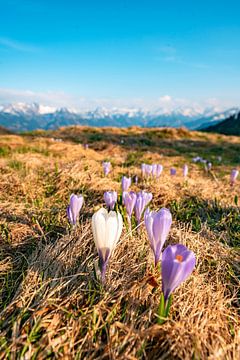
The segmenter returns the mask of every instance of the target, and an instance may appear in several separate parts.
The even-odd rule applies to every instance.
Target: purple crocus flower
[[[137,221],[138,225],[139,225],[141,220],[142,214],[144,210],[149,203],[152,199],[152,193],[150,193],[143,191],[139,191],[141,192],[137,193],[137,197],[134,209],[135,210],[135,214]]]
[[[84,144],[84,148],[86,151],[89,147],[89,144]]]
[[[233,186],[238,176],[239,172],[237,169],[233,169],[231,172],[230,179],[230,185]]]
[[[212,167],[212,163],[211,162],[207,162],[207,171],[210,171]]]
[[[117,192],[115,191],[108,191],[104,193],[104,200],[109,210],[113,210],[117,201]]]
[[[133,177],[133,182],[136,184],[138,184],[138,177],[139,176],[135,175]]]
[[[144,163],[142,163],[141,166],[142,177],[144,178],[146,174],[146,164]]]
[[[136,203],[137,196],[135,192],[133,191],[129,191],[131,192],[124,192],[123,195],[123,202],[126,208],[127,214],[129,219],[131,219],[132,214],[134,207]]]
[[[188,173],[188,166],[186,163],[183,167],[183,176],[186,177],[187,177]]]
[[[156,177],[157,171],[157,164],[153,164],[152,167],[152,176],[155,177]]]
[[[171,176],[176,175],[176,169],[175,168],[171,168],[170,171],[170,175],[173,175]]]
[[[102,163],[103,167],[103,171],[105,176],[107,176],[109,174],[111,166],[111,163],[109,162],[104,162]]]
[[[160,259],[161,251],[169,233],[172,222],[172,217],[171,213],[168,209],[164,208],[161,209],[157,212],[153,211],[149,211],[149,207],[144,214],[144,221],[150,243],[151,248],[154,254],[155,262],[155,267]]]
[[[145,165],[145,172],[147,176],[150,176],[152,173],[152,165],[146,164]]]
[[[163,166],[160,164],[158,164],[157,167],[156,172],[156,176],[157,178],[160,177],[161,174],[163,170]]]
[[[180,244],[170,245],[163,251],[162,256],[162,263],[161,261],[162,269],[162,289],[164,296],[166,302],[170,295],[183,281],[185,281],[189,277],[193,270],[195,266],[196,261],[195,254],[186,247]]]
[[[123,176],[122,179],[122,192],[128,191],[128,190],[131,185],[131,177],[127,178],[129,177]]]
[[[70,203],[67,208],[67,213],[68,219],[71,225],[75,226],[77,222],[79,215],[81,209],[83,204],[83,200],[84,200],[82,195],[78,195],[72,194],[70,197]]]

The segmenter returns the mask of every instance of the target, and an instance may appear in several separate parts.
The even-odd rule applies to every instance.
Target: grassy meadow
[[[182,129],[149,129],[131,128],[127,129],[76,127],[70,127],[51,132],[38,131],[20,135],[0,134],[0,359],[130,359],[161,359],[224,360],[240,358],[240,315],[239,311],[240,295],[240,177],[233,188],[229,185],[230,171],[240,165],[240,137],[192,132]],[[138,175],[139,185],[132,184],[131,189],[137,191],[144,189],[153,193],[151,209],[169,208],[174,219],[167,244],[182,243],[196,253],[197,263],[194,272],[174,293],[169,319],[160,326],[157,321],[157,313],[161,292],[161,276],[158,268],[153,268],[153,259],[144,225],[130,235],[125,226],[119,242],[108,265],[105,286],[101,285],[96,276],[98,258],[91,229],[91,218],[94,212],[104,205],[103,195],[106,190],[116,190],[120,195],[122,175]],[[71,193],[83,194],[85,202],[81,211],[79,226],[72,231],[65,214]],[[141,163],[159,163],[165,167],[158,181],[141,179]],[[192,158],[198,155],[208,159],[213,165],[211,172],[205,172],[203,165],[193,163]],[[102,161],[110,161],[113,169],[107,178],[103,176]],[[185,182],[182,175],[182,165],[189,164],[189,176]],[[171,166],[177,167],[177,176],[170,176]],[[83,149],[86,142],[90,148]]]

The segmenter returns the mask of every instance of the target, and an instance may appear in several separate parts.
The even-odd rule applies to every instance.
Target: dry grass
[[[79,128],[61,129],[54,133],[29,136],[4,135],[0,137],[1,156],[0,161],[0,238],[1,246],[0,259],[1,309],[0,320],[0,359],[221,359],[240,359],[239,304],[239,255],[240,233],[239,206],[235,205],[240,194],[239,182],[233,190],[228,183],[230,170],[238,161],[239,138],[229,137],[170,129],[144,131],[138,128],[126,129],[96,129]],[[169,320],[161,326],[157,324],[157,311],[161,290],[161,277],[157,269],[153,269],[151,252],[143,225],[131,238],[125,229],[109,264],[106,284],[103,288],[96,279],[97,254],[95,249],[90,225],[92,213],[103,204],[103,192],[110,189],[120,190],[119,180],[123,174],[140,175],[139,165],[142,161],[163,163],[165,169],[158,182],[140,183],[131,188],[151,190],[154,195],[153,207],[171,206],[174,221],[168,242],[185,244],[197,254],[197,265],[193,275],[175,292]],[[180,166],[189,160],[194,152],[202,152],[195,155],[208,156],[215,164],[212,174],[206,174],[199,165],[191,164],[189,180],[185,184],[180,173],[172,179],[168,174],[171,166]],[[79,227],[70,233],[65,210],[71,192],[82,192],[86,198]],[[109,179],[102,176],[101,162],[108,159],[115,165]],[[214,160],[219,151],[223,147],[221,165]],[[90,142],[91,149],[86,150],[77,142]],[[160,285],[155,288],[150,284],[152,276]],[[65,138],[61,143],[50,138]],[[101,135],[94,141],[94,134]]]

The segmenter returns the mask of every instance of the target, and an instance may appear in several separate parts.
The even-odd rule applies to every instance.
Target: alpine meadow
[[[152,129],[131,128],[125,129],[109,128],[67,127],[54,131],[38,131],[18,135],[2,130],[0,138],[0,185],[1,203],[0,224],[1,338],[0,347],[1,359],[238,359],[240,354],[239,307],[240,185],[237,170],[233,171],[239,162],[239,137],[196,132],[183,129],[158,128]]]

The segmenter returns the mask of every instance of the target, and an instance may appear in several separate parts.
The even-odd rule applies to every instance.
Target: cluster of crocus
[[[104,162],[102,163],[103,167],[104,176],[108,176],[108,175],[110,172],[111,167],[111,163],[109,162]]]
[[[151,165],[143,163],[141,166],[142,176],[143,178],[152,176],[154,179],[154,177],[157,178],[161,175],[163,168],[164,167],[160,164],[153,164]]]
[[[122,232],[123,222],[122,215],[118,212],[112,211],[108,212],[105,208],[101,208],[93,215],[92,220],[92,228],[94,240],[98,252],[99,258],[99,264],[101,272],[101,279],[104,284],[105,278],[106,269],[109,259],[119,240]]]
[[[71,225],[74,226],[76,225],[78,220],[80,211],[82,207],[84,200],[82,195],[78,195],[72,194],[70,197],[70,202],[67,208],[67,213],[68,219]]]
[[[113,210],[117,201],[117,192],[115,191],[108,191],[104,193],[104,200],[108,209],[111,210]]]
[[[233,169],[231,172],[230,177],[230,185],[233,186],[238,176],[239,172],[237,169]]]

